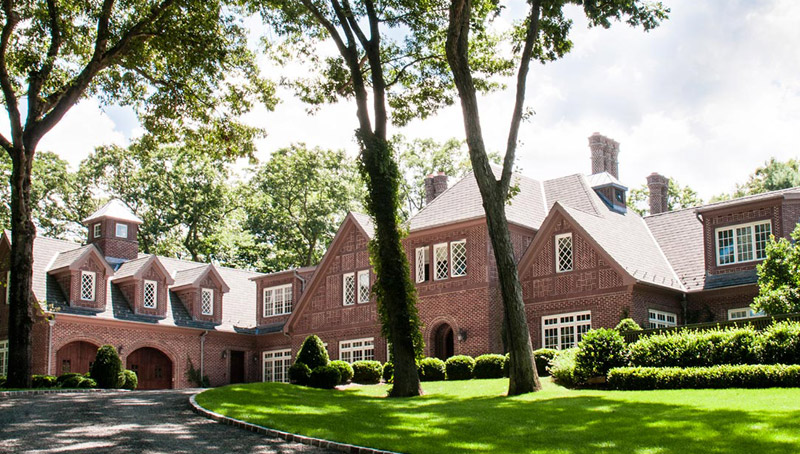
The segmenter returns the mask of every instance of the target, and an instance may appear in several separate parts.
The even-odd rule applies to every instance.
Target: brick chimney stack
[[[606,172],[619,179],[618,166],[619,142],[595,132],[589,138],[589,144],[591,152],[592,174],[596,174]]]
[[[436,175],[432,174],[427,176],[424,181],[426,198],[426,205],[432,202],[437,197],[443,193],[448,187],[448,176],[443,172],[439,172]]]
[[[650,215],[662,213],[668,211],[668,201],[669,179],[655,172],[646,177],[649,190],[649,195]]]

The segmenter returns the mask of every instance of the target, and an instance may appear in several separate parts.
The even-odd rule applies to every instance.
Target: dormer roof
[[[137,224],[141,224],[144,222],[138,217],[121,201],[117,199],[112,199],[91,215],[82,221],[85,224],[103,218],[109,218]]]
[[[607,172],[603,172],[590,175],[586,177],[589,184],[593,189],[609,186],[614,186],[622,189],[627,191],[628,188],[622,184],[619,180],[609,173]]]
[[[55,258],[52,264],[48,267],[47,272],[52,273],[66,269],[73,270],[78,268],[83,259],[89,255],[94,255],[99,263],[101,263],[106,269],[107,275],[114,275],[114,270],[103,257],[99,249],[93,243],[85,246],[75,249],[59,253]]]
[[[175,274],[174,283],[170,290],[175,291],[181,290],[187,288],[199,288],[201,282],[210,274],[216,281],[220,283],[220,291],[223,293],[228,293],[230,289],[213,264],[209,264],[190,269],[177,271]]]
[[[166,277],[167,285],[173,285],[174,280],[169,272],[155,255],[150,255],[131,261],[125,262],[120,266],[111,281],[115,283],[130,279],[141,279],[146,269],[152,264],[157,267],[162,274]]]

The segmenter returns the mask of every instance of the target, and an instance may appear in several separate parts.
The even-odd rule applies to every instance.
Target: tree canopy
[[[736,185],[735,190],[731,193],[726,193],[720,194],[712,198],[712,202],[717,201],[725,200],[777,190],[790,188],[800,186],[800,160],[796,159],[790,159],[786,161],[780,161],[773,157],[756,169],[748,178],[746,182]]]
[[[755,298],[752,306],[754,311],[772,315],[800,312],[800,244],[800,225],[791,234],[792,242],[783,237],[778,239],[772,238],[766,245],[766,257],[762,263],[757,266],[759,295]]]
[[[703,200],[699,196],[693,189],[688,186],[682,186],[675,178],[669,178],[668,195],[668,211],[676,210],[698,206],[703,204]],[[649,189],[646,183],[639,187],[631,190],[627,199],[627,207],[640,215],[644,216],[649,214]]]

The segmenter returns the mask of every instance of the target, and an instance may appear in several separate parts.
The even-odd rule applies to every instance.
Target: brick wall
[[[302,281],[295,276],[294,272],[290,271],[265,276],[255,281],[257,286],[256,310],[257,318],[257,324],[260,326],[284,322],[289,318],[289,314],[283,315],[279,315],[264,317],[264,289],[292,284],[292,299],[293,311],[296,307],[297,303],[302,295],[303,286]]]
[[[127,238],[116,238],[116,225],[119,221],[105,218],[97,222],[93,222],[88,226],[87,243],[97,245],[106,257],[112,257],[130,260],[135,260],[138,256],[138,225],[134,223],[119,222],[128,225],[128,234]],[[101,223],[101,235],[98,239],[94,237],[94,224]]]
[[[698,293],[689,293],[687,296],[688,303],[686,323],[697,323],[728,320],[728,310],[733,309],[749,307],[758,293],[757,285],[752,285],[742,286]]]
[[[757,205],[750,205],[704,213],[703,217],[705,249],[704,253],[707,273],[712,274],[721,274],[754,269],[758,261],[717,266],[716,235],[716,229],[739,224],[768,220],[772,220],[772,232],[777,236],[785,235],[783,225],[779,200],[767,203],[763,202]]]

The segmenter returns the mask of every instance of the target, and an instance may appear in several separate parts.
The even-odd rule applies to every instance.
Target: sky
[[[713,0],[664,0],[671,10],[670,19],[649,33],[616,22],[611,29],[589,29],[577,8],[567,11],[575,23],[572,30],[573,51],[559,61],[545,65],[532,64],[528,82],[528,106],[537,113],[521,127],[517,164],[531,178],[544,179],[590,171],[588,138],[594,131],[620,141],[619,169],[621,181],[631,188],[641,186],[650,172],[659,172],[695,189],[704,199],[731,190],[771,156],[783,160],[800,156],[796,135],[800,132],[800,2],[788,0],[759,1]],[[297,142],[328,148],[342,148],[355,155],[358,150],[352,134],[357,125],[354,104],[346,102],[324,107],[312,116],[289,92],[281,91],[282,100],[273,113],[260,108],[249,114],[246,121],[266,129],[268,136],[258,142],[258,158],[267,159],[271,151]],[[123,145],[142,132],[130,108],[100,105],[96,99],[82,101],[42,140],[39,149],[56,151],[75,168],[96,146],[112,143]],[[481,115],[487,148],[498,151],[504,149],[514,93],[509,89],[480,98]],[[457,104],[424,121],[415,121],[402,129],[392,128],[389,134],[443,140],[465,137],[460,108]],[[0,123],[0,131],[8,131],[8,125]]]

